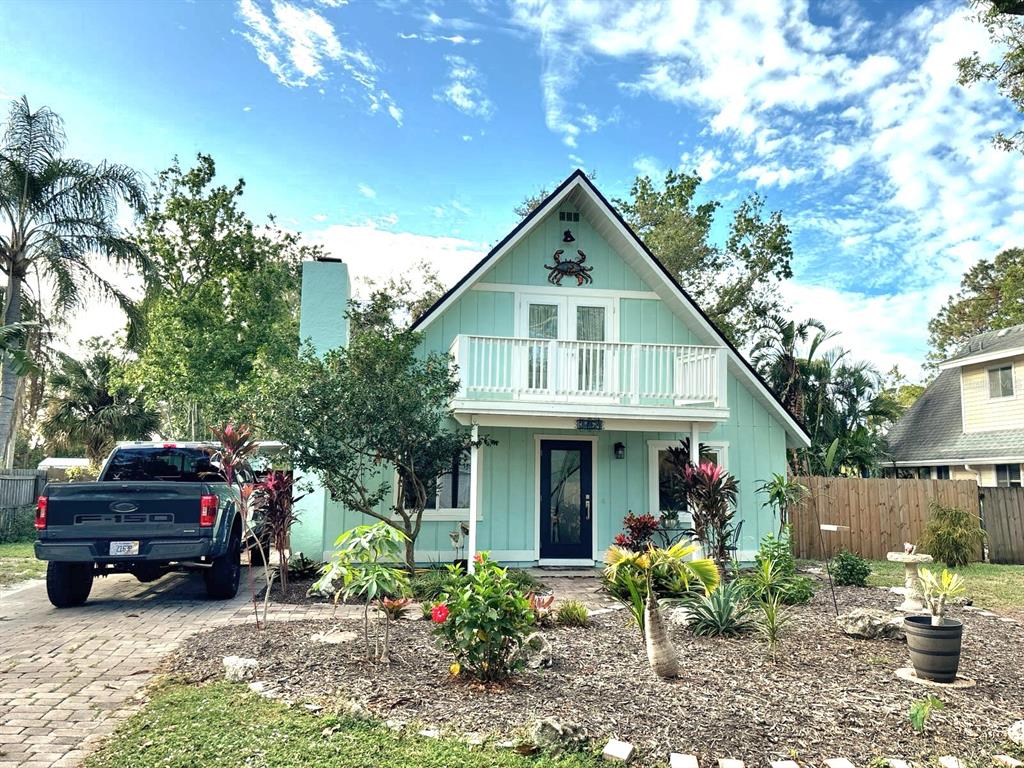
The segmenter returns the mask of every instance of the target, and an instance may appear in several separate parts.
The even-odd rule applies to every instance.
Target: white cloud
[[[449,103],[465,114],[478,117],[489,118],[493,111],[493,105],[483,91],[483,78],[475,66],[461,56],[447,55],[445,59],[448,65],[448,82],[442,91],[435,95],[435,99]]]
[[[371,187],[361,182],[357,187],[360,194],[365,197],[369,199],[375,199],[377,195],[376,191]]]
[[[246,106],[244,106],[242,110],[244,112],[248,112],[252,111],[252,107],[248,105]]]
[[[311,216],[312,220],[319,223],[327,220],[328,216],[322,213],[318,213]]]
[[[776,164],[769,165],[756,165],[745,168],[737,173],[737,178],[745,180],[753,180],[757,188],[775,186],[784,189],[794,182],[798,182],[810,177],[813,173],[812,169],[806,168],[790,168]]]
[[[423,260],[435,267],[442,282],[450,286],[464,275],[488,250],[486,244],[458,238],[389,231],[370,224],[366,225],[336,225],[308,233],[305,239],[323,246],[331,254],[343,259],[348,266],[355,285],[367,279],[381,281],[407,273]]]
[[[370,112],[376,112],[384,105],[395,122],[401,125],[402,113],[389,94],[378,86],[379,67],[367,53],[358,46],[343,44],[333,24],[315,8],[302,6],[288,0],[270,0],[268,12],[261,0],[238,0],[238,14],[248,29],[241,34],[253,45],[258,57],[284,86],[300,88],[329,80],[333,75],[343,73],[363,90]],[[344,3],[327,0],[320,4],[338,7]]]

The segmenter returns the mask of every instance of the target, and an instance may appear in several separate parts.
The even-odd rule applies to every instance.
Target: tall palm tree
[[[119,229],[116,220],[119,204],[123,202],[137,215],[144,212],[146,205],[145,189],[137,173],[126,166],[104,162],[97,165],[61,156],[66,144],[62,120],[46,106],[33,112],[25,98],[12,102],[7,123],[0,139],[0,267],[6,278],[1,323],[12,326],[22,321],[25,280],[31,272],[39,273],[52,294],[52,310],[61,314],[77,306],[90,290],[114,299],[128,315],[130,334],[136,329],[137,311],[130,298],[94,270],[89,258],[97,254],[122,267],[138,266],[148,273],[147,262],[134,241]],[[6,353],[0,373],[0,445],[10,461],[16,392],[19,378],[12,355]]]
[[[49,377],[50,393],[46,400],[46,410],[41,426],[43,434],[54,447],[61,449],[84,447],[89,463],[98,464],[117,440],[147,439],[160,427],[159,413],[146,407],[140,395],[133,396],[112,381],[121,362],[107,349],[98,346],[83,362],[59,352],[60,368]]]
[[[799,420],[804,420],[807,363],[813,360],[819,348],[836,334],[827,331],[823,323],[813,318],[802,321],[788,320],[780,315],[772,315],[766,319],[758,333],[758,340],[753,346],[751,356],[754,364],[789,411]],[[803,345],[808,345],[806,353],[801,352]]]

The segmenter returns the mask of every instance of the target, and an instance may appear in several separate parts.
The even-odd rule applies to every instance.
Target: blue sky
[[[364,2],[277,0],[56,3],[6,1],[0,5],[0,28],[21,30],[0,42],[0,96],[49,105],[65,117],[73,155],[126,162],[153,176],[176,155],[213,154],[225,179],[246,178],[245,208],[257,219],[270,212],[351,263],[355,274],[381,277],[427,257],[450,283],[516,222],[511,208],[526,195],[556,183],[578,165],[597,172],[597,184],[610,196],[623,196],[636,173],[662,174],[666,168],[698,169],[707,194],[730,204],[755,189],[784,214],[794,230],[796,278],[784,291],[795,315],[817,317],[843,334],[838,341],[883,368],[895,363],[914,374],[926,350],[926,324],[969,264],[1019,242],[1024,225],[1024,158],[991,149],[986,139],[1017,116],[990,88],[957,86],[954,61],[975,49],[991,54],[985,32],[957,2],[676,2]],[[115,313],[105,309],[81,316],[73,334],[83,336],[117,326]]]

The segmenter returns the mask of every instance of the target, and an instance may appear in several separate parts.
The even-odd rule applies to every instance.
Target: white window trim
[[[1015,462],[1009,462],[1007,463],[993,464],[993,475],[996,483],[996,487],[1002,487],[1017,488],[1024,487],[1024,466],[1020,465]],[[1007,485],[1001,485],[999,478],[999,467],[1004,466],[1011,467],[1018,466],[1018,473],[1016,482],[1008,478]]]
[[[986,368],[986,387],[989,401],[999,401],[1015,399],[1017,394],[1016,367],[1012,362],[1008,364],[1002,364]],[[991,382],[990,375],[992,371],[1000,371],[1005,368],[1009,368],[1011,373],[1011,386],[1012,390],[1009,395],[997,395],[993,396],[991,392]]]
[[[660,517],[661,512],[659,508],[658,453],[671,447],[679,447],[680,440],[648,440],[648,470],[647,474],[648,484],[648,512],[656,517]],[[729,466],[729,441],[700,441],[703,447],[717,451],[719,459],[719,465],[728,472]]]
[[[470,508],[454,508],[424,509],[422,517],[423,522],[433,521],[440,522],[468,522],[470,518]],[[394,511],[394,507],[397,503],[397,495],[399,478],[396,470],[393,475],[391,503],[392,509],[392,519],[401,520],[400,516]],[[485,451],[481,450],[478,457],[478,470],[482,473]],[[482,505],[478,503],[476,520],[479,522],[483,520]],[[473,483],[471,476],[470,487],[472,493]],[[482,481],[476,487],[482,488]]]
[[[575,318],[575,309],[580,306],[595,307],[604,307],[606,311],[606,342],[619,342],[618,298],[591,295],[590,291],[576,296],[566,296],[564,292],[556,293],[525,291],[516,291],[515,296],[515,316],[514,325],[518,338],[529,338],[529,313],[528,308],[531,303],[558,306],[558,341],[574,341],[576,334],[569,322]]]

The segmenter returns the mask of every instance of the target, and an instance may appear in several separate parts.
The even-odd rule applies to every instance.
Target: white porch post
[[[470,483],[469,510],[469,528],[467,554],[467,570],[471,575],[475,570],[475,556],[477,552],[477,529],[478,499],[480,478],[479,467],[479,453],[480,449],[478,445],[479,435],[478,425],[474,423],[471,430]]]
[[[697,422],[691,422],[690,451],[690,462],[695,465],[700,466],[700,424]]]

